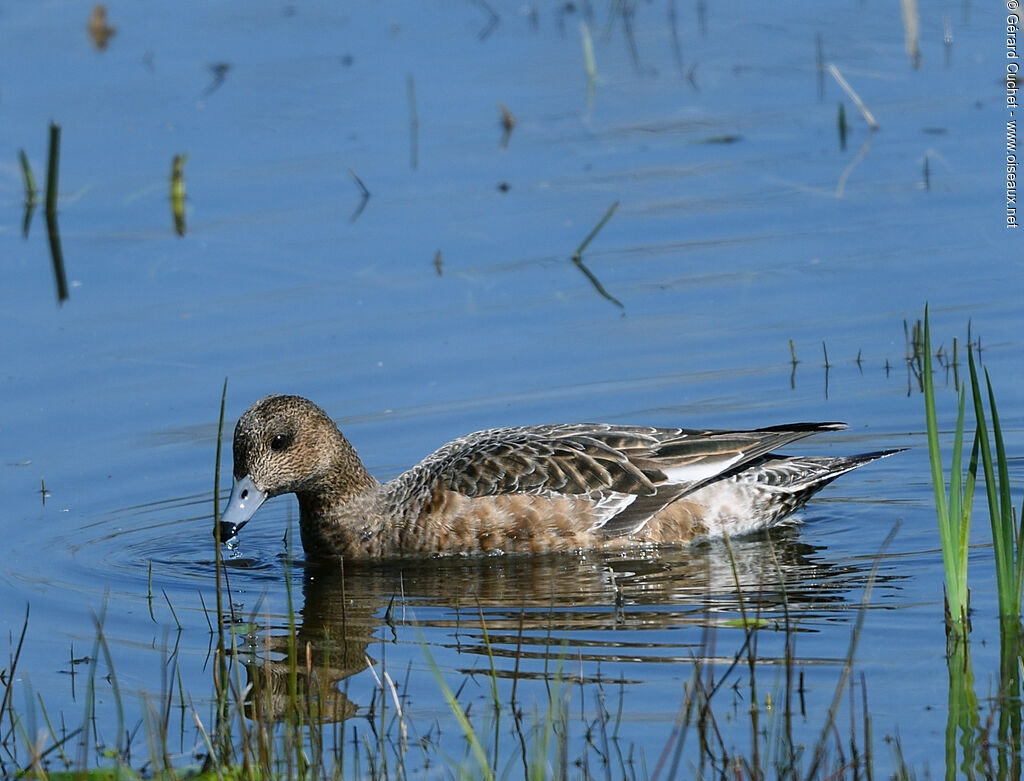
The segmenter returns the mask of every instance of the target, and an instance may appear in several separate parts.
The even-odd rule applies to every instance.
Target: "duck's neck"
[[[357,535],[374,526],[376,518],[380,484],[365,468],[351,444],[340,432],[331,462],[316,478],[295,492],[299,502],[303,546],[307,553],[335,553],[338,545],[337,535]]]

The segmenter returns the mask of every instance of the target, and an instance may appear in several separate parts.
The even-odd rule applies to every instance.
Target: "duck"
[[[297,495],[301,541],[306,556],[364,560],[619,550],[640,546],[682,546],[713,537],[737,537],[795,521],[794,515],[812,496],[841,475],[901,451],[884,450],[849,456],[783,456],[773,451],[810,435],[847,428],[839,422],[796,423],[749,430],[703,430],[595,423],[567,423],[496,428],[475,432],[451,441],[391,480],[380,482],[366,469],[355,449],[326,412],[308,399],[294,395],[269,395],[255,402],[238,418],[233,437],[233,482],[230,496],[214,532],[220,541],[237,545],[239,532],[266,500],[284,494]]]

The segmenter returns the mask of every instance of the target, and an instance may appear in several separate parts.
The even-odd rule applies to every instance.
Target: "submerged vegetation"
[[[209,617],[217,638],[211,695],[198,700],[181,689],[177,652],[164,653],[161,694],[144,701],[144,724],[125,724],[114,666],[100,617],[87,667],[86,695],[80,727],[65,727],[65,715],[55,721],[39,701],[45,727],[37,730],[35,707],[19,711],[11,707],[27,617],[7,668],[3,700],[0,769],[6,776],[113,778],[407,778],[412,777],[521,778],[840,778],[871,777],[874,751],[869,701],[862,675],[856,695],[855,651],[878,563],[864,584],[862,602],[827,710],[818,714],[806,713],[804,672],[796,650],[800,619],[783,598],[781,609],[766,606],[760,594],[749,591],[734,563],[737,619],[722,622],[708,607],[701,644],[689,661],[690,675],[681,683],[676,717],[656,727],[662,737],[638,744],[622,735],[628,719],[626,681],[607,679],[548,632],[542,652],[545,685],[523,694],[520,664],[536,649],[524,606],[515,641],[517,653],[511,677],[500,668],[483,608],[477,603],[478,625],[465,627],[478,639],[484,670],[454,679],[433,660],[429,645],[420,639],[423,657],[440,696],[434,700],[410,693],[410,670],[396,670],[367,656],[367,638],[354,626],[349,634],[314,639],[298,630],[296,612],[289,603],[287,631],[278,637],[268,630],[254,652],[252,645],[254,616],[244,621],[230,614]],[[348,698],[348,674],[368,671],[376,685],[369,705],[357,710]],[[96,691],[104,676],[118,704],[111,720],[97,722]],[[784,638],[781,658],[767,666],[761,648],[765,632]],[[730,736],[746,724],[747,737],[738,746]],[[717,646],[737,646],[727,657]],[[818,737],[806,741],[808,722]],[[403,624],[418,634],[414,619]]]

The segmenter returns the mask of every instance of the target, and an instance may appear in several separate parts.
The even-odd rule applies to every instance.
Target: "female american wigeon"
[[[301,396],[271,395],[256,402],[239,418],[233,437],[234,485],[220,527],[221,540],[232,539],[268,497],[295,492],[299,502],[301,538],[306,554],[371,559],[461,554],[537,553],[666,544],[683,545],[699,537],[734,536],[777,525],[805,504],[814,493],[845,472],[898,451],[882,451],[847,457],[782,457],[770,451],[811,434],[845,428],[842,423],[802,423],[745,431],[694,430],[598,424],[559,424],[485,430],[451,441],[404,473],[382,485],[367,471],[352,445],[323,410]]]

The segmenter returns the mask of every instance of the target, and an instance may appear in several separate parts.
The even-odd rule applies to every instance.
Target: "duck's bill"
[[[226,507],[220,518],[219,535],[220,541],[231,546],[237,542],[238,533],[267,498],[267,494],[256,487],[251,478],[247,475],[234,480],[231,494]]]

